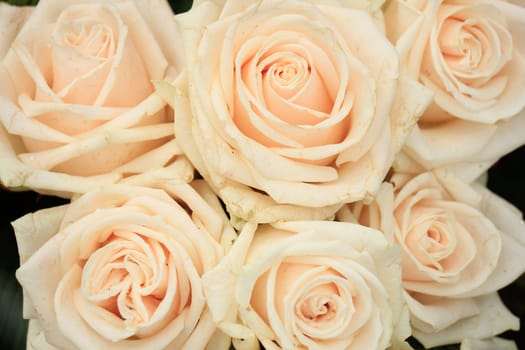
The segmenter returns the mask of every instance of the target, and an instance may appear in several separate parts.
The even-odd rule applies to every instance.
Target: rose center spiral
[[[82,290],[87,299],[112,313],[123,320],[131,327],[135,327],[149,320],[166,294],[168,273],[168,258],[165,248],[157,241],[132,232],[116,231],[97,251],[92,254],[86,262],[82,278]]]
[[[300,313],[302,317],[313,321],[328,321],[334,318],[336,313],[336,309],[333,301],[327,297],[323,297],[309,296],[301,303],[299,307]]]
[[[489,42],[482,29],[476,21],[472,19],[462,21],[459,19],[449,18],[444,23],[443,28],[439,36],[440,47],[445,59],[449,65],[454,68],[463,70],[467,72],[478,68],[482,64],[484,52],[488,50]]]
[[[85,15],[83,6],[73,6],[68,10],[63,12],[58,20],[56,28],[52,35],[54,43],[59,46],[65,48],[73,48],[80,56],[102,59],[107,59],[113,57],[116,52],[119,38],[118,21],[110,11],[97,7],[96,15]]]
[[[95,24],[85,25],[77,23],[72,23],[65,31],[62,38],[61,43],[64,46],[68,46],[76,49],[80,53],[86,56],[99,57],[104,58],[112,56],[115,50],[115,42],[111,28],[106,25],[97,23]]]
[[[428,208],[423,210],[414,212],[417,214],[405,240],[407,245],[419,262],[428,267],[438,270],[443,270],[442,261],[452,254],[456,246],[455,231],[453,225],[455,221],[454,217],[449,213],[431,208]]]
[[[332,283],[322,283],[310,289],[298,299],[295,305],[295,314],[303,322],[315,328],[324,328],[328,324],[333,323],[337,318],[341,296],[339,294],[338,288]]]

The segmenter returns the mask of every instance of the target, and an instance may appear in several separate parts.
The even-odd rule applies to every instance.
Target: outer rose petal
[[[0,44],[12,46],[7,53],[2,52],[0,95],[1,121],[0,152],[2,159],[0,179],[4,186],[11,188],[24,186],[42,192],[68,197],[75,193],[82,193],[96,186],[116,182],[122,177],[170,164],[181,152],[173,140],[172,111],[154,92],[150,80],[172,80],[183,67],[182,55],[174,37],[178,31],[167,2],[124,1],[109,7],[101,3],[86,1],[44,1],[39,2],[21,28],[16,27],[18,22],[12,22]],[[103,64],[91,66],[95,60],[91,57],[72,56],[61,63],[64,54],[73,52],[62,47],[63,32],[67,30],[69,16],[76,21],[105,21],[106,26],[94,23],[110,33],[112,38],[107,50],[108,55],[96,58],[108,60]],[[95,20],[81,13],[97,9],[103,13]],[[49,69],[53,63],[62,69],[54,69],[55,78],[50,77]],[[131,78],[130,71],[134,73],[135,85],[126,82]],[[87,70],[84,74],[74,75],[77,69]],[[13,32],[17,35],[14,44],[10,42]],[[50,49],[44,44],[51,40]]]
[[[519,330],[520,319],[511,313],[501,301],[497,293],[487,294],[473,299],[478,309],[475,315],[459,321],[446,329],[436,333],[427,333],[414,329],[412,334],[427,348],[445,344],[449,344],[458,343],[467,338],[482,339],[497,335],[507,330]]]
[[[525,250],[525,223],[522,218],[523,214],[511,204],[484,187],[478,184],[472,184],[473,188],[481,195],[481,199],[480,206],[482,211],[498,228],[502,234],[502,250],[500,254],[500,258],[493,272],[486,282],[468,295],[474,295],[487,294],[498,290],[511,283],[525,272],[525,262],[517,257],[522,255]]]
[[[379,350],[390,344],[395,348],[404,348],[402,344],[408,333],[403,306],[395,296],[398,295],[398,255],[376,231],[361,232],[362,226],[329,222],[284,222],[270,226],[258,226],[247,222],[230,252],[218,266],[204,276],[206,295],[214,318],[223,331],[235,338],[246,339],[248,344],[238,341],[233,343],[240,348],[258,348],[250,346],[255,335],[267,349],[301,347],[313,347],[334,346],[338,348],[376,348],[375,341]],[[364,304],[370,301],[372,310],[380,307],[382,333],[375,333],[367,326],[338,334],[333,328],[333,333],[307,339],[300,335],[303,330],[290,325],[295,317],[280,308],[292,308],[296,301],[286,301],[282,294],[292,297],[291,290],[302,290],[298,279],[273,279],[286,273],[287,266],[301,270],[302,264],[313,264],[302,277],[324,266],[331,266],[342,274],[340,282],[335,279],[332,283],[341,285],[343,295],[345,277],[352,284],[352,274],[346,275],[342,270],[349,269],[355,272],[356,293],[360,295]],[[383,287],[368,279],[372,300],[366,298],[365,293],[357,292],[358,280],[368,274],[373,269],[375,276],[382,276],[379,282]],[[380,291],[384,287],[390,296],[389,303],[383,305]],[[359,322],[359,314],[363,304],[357,306],[354,322]],[[373,328],[374,318],[370,315],[369,325]],[[324,329],[321,321],[318,330],[321,335]],[[338,316],[347,317],[345,310]],[[317,282],[330,275],[322,275]],[[275,266],[281,266],[278,272]]]
[[[45,336],[37,319],[31,319],[28,324],[27,345],[27,350],[58,350],[57,348],[47,343]]]
[[[59,348],[109,347],[114,348],[158,349],[167,346],[194,348],[203,348],[209,340],[219,348],[227,348],[230,341],[217,331],[206,308],[200,285],[200,275],[215,265],[223,253],[217,241],[228,231],[224,212],[215,212],[189,184],[159,184],[166,192],[155,189],[117,185],[89,193],[75,200],[68,206],[49,209],[24,216],[13,223],[20,249],[21,265],[16,275],[24,289],[24,317],[38,320],[43,332],[30,333],[33,346],[45,349],[47,342]],[[85,278],[105,274],[104,269],[113,265],[93,265],[105,250],[117,243],[123,245],[127,257],[136,257],[134,261],[152,269],[153,277],[146,285],[157,286],[151,293],[166,293],[166,299],[161,298],[152,319],[137,328],[133,324],[125,329],[120,328],[121,321],[92,299],[98,284],[97,279],[88,280],[91,289],[86,289]],[[119,236],[125,227],[130,227],[131,237],[139,232],[153,250],[143,250],[158,253],[141,257],[140,253],[146,245],[137,245],[138,250],[134,251],[131,244],[133,240],[107,240],[109,234]],[[177,265],[176,280],[169,274],[167,290],[155,282],[157,277],[162,283],[163,257],[168,252],[166,266]],[[191,296],[190,302],[177,305],[177,300],[189,292]],[[211,190],[198,186],[203,194],[210,199]],[[191,216],[176,203],[175,199],[187,206]],[[163,253],[157,249],[157,241],[167,247]],[[187,278],[192,290],[184,293]],[[125,339],[127,333],[136,335],[138,339]],[[43,265],[46,269],[46,275],[39,273]],[[140,300],[133,300],[139,310]],[[149,298],[150,294],[144,294],[141,298]],[[161,259],[158,266],[154,257]],[[44,219],[47,225],[39,225]],[[173,291],[174,282],[178,289]]]
[[[480,339],[464,339],[461,344],[460,350],[518,350],[518,348],[514,341],[496,337],[491,338],[479,340]]]
[[[467,182],[471,182],[483,173],[501,157],[519,147],[525,143],[525,110],[512,118],[493,125],[479,124],[458,120],[451,121],[424,131],[416,128],[407,140],[404,151],[416,161],[427,169],[440,168],[448,168]],[[401,172],[410,170],[406,168],[396,167]],[[452,148],[456,152],[450,152]]]
[[[385,40],[384,35],[370,16],[363,12],[341,6],[335,2],[307,2],[267,3],[226,1],[219,4],[210,1],[195,3],[190,12],[178,17],[184,31],[188,70],[187,82],[181,79],[170,96],[167,86],[160,93],[178,109],[184,110],[175,121],[177,137],[191,160],[225,202],[230,212],[244,219],[266,222],[279,218],[307,218],[314,212],[315,218],[326,218],[343,202],[356,200],[372,195],[385,174],[394,154],[403,143],[408,131],[429,102],[429,95],[410,79],[398,75],[397,54]],[[311,82],[289,96],[284,93],[293,77]],[[282,71],[284,75],[270,82],[255,71],[262,71],[267,65],[270,72]],[[360,44],[364,36],[378,44],[373,47]],[[357,24],[352,32],[345,29],[348,19]],[[324,98],[307,98],[312,92]],[[295,206],[295,210],[280,211],[290,205]],[[202,54],[217,60],[201,60]],[[301,62],[307,62],[310,68],[305,71]],[[326,86],[319,87],[319,75]],[[382,61],[380,65],[369,64],[376,60]],[[364,7],[376,5],[361,2]],[[260,208],[272,214],[261,213]],[[299,114],[301,118],[288,118]],[[223,36],[231,39],[223,42]]]

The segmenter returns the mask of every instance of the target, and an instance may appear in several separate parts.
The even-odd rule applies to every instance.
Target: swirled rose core
[[[450,113],[425,113],[422,118],[422,122],[440,122],[455,117],[476,121],[495,120],[507,117],[506,108],[516,110],[514,104],[520,100],[513,98],[510,105],[504,107],[502,111],[497,112],[499,103],[517,94],[511,90],[520,81],[509,74],[525,62],[513,48],[513,39],[504,17],[496,8],[486,4],[455,5],[445,3],[440,6],[437,15],[436,24],[432,30],[422,62],[421,77],[423,82],[434,90],[439,90],[435,98],[437,105]]]
[[[112,234],[106,241],[101,243],[101,247],[88,258],[83,271],[81,289],[87,300],[100,306],[116,317],[115,322],[121,320],[127,329],[138,329],[159,318],[165,320],[155,325],[155,330],[160,328],[183,310],[190,301],[190,295],[191,287],[178,258],[171,253],[175,250],[164,242],[160,242],[146,233],[142,234],[130,231],[130,228],[115,229]],[[137,336],[141,337],[148,336],[150,332],[138,332]],[[163,310],[162,304],[172,303],[169,308]],[[170,281],[176,280],[176,286],[170,286]],[[134,228],[138,231],[144,231],[144,228]]]
[[[161,47],[158,35],[140,12],[140,7],[149,5],[127,1],[109,5],[104,3],[62,4],[60,8],[48,13],[44,6],[36,8],[36,19],[46,18],[45,24],[28,21],[27,28],[23,29],[3,62],[16,84],[16,99],[14,108],[19,112],[16,124],[8,120],[10,116],[2,116],[2,122],[9,132],[20,136],[24,147],[18,156],[24,163],[36,169],[82,177],[115,173],[125,164],[157,149],[173,139],[173,113],[159,97],[155,95],[152,80],[162,80],[168,74],[176,74],[164,51],[168,52],[172,49],[169,44]]]
[[[129,27],[124,21],[121,13],[110,7],[100,4],[71,5],[61,13],[49,34],[50,46],[39,44],[35,57],[44,76],[52,90],[66,103],[109,106],[114,107],[134,106],[153,92],[153,88],[145,66]],[[37,88],[36,101],[49,101],[48,93]],[[130,71],[133,78],[133,84],[130,84]]]
[[[348,335],[378,331],[380,321],[377,313],[374,309],[373,300],[384,292],[381,288],[372,292],[370,288],[380,287],[374,277],[353,262],[328,259],[321,259],[326,265],[307,264],[307,256],[297,261],[292,258],[286,259],[257,280],[252,297],[252,304],[255,310],[269,324],[276,325],[276,319],[295,340],[297,346],[310,348],[324,344],[338,344],[342,347],[355,346],[359,348],[360,344],[375,341],[360,339],[350,340]],[[285,333],[278,336],[286,337]]]
[[[465,185],[453,180],[452,175],[426,172],[413,177],[396,174],[393,179],[397,186],[394,197],[393,217],[395,225],[394,232],[394,240],[403,250],[403,283],[405,290],[423,294],[448,296],[471,290],[484,281],[491,272],[493,267],[488,261],[497,261],[501,244],[501,238],[493,223],[484,216],[475,205],[476,194]],[[453,191],[465,191],[457,194],[449,192],[453,187]],[[489,240],[493,246],[488,245]]]
[[[245,135],[268,147],[309,147],[340,143],[348,133],[350,122],[350,115],[333,115],[337,94],[332,86],[344,88],[337,73],[339,69],[324,47],[319,45],[304,33],[282,30],[278,30],[272,34],[255,36],[242,43],[235,57],[235,106],[233,116],[234,122]]]

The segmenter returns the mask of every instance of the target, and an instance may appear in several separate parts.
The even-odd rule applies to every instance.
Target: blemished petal
[[[49,316],[44,319],[40,319],[40,324],[46,335],[46,340],[58,348],[73,347],[73,345],[67,338],[62,335],[59,327],[56,322],[56,317],[53,306],[54,292],[58,286],[61,274],[60,265],[52,252],[57,250],[60,244],[58,236],[55,236],[47,241],[43,248],[38,250],[44,254],[34,255],[23,264],[16,272],[16,278],[23,287],[25,295],[31,302],[36,311],[36,315],[41,314],[45,314]],[[38,273],[41,270],[42,266],[46,266],[46,274]]]
[[[445,164],[449,164],[457,160],[469,159],[478,155],[485,145],[493,136],[497,129],[496,125],[475,123],[458,119],[454,119],[441,124],[429,127],[423,127],[415,128],[408,138],[405,148],[409,154],[413,155],[424,165],[430,169]],[[454,153],[450,152],[450,149],[456,149]]]
[[[42,246],[47,241],[53,237],[58,231],[61,222],[64,216],[67,206],[63,205],[27,214],[12,222],[13,227],[16,235],[18,252],[20,256],[20,263],[22,264]]]
[[[519,330],[519,318],[512,314],[503,303],[497,293],[493,293],[472,299],[480,310],[477,314],[471,317],[461,320],[445,329],[435,333],[426,333],[413,328],[413,336],[427,348],[429,348],[441,345],[459,343],[465,338],[482,339],[492,337],[508,330]]]
[[[463,340],[460,345],[460,350],[518,350],[517,344],[512,340],[502,338],[498,337],[493,337],[491,338],[482,339],[468,338]]]
[[[408,138],[403,150],[418,162],[420,166],[429,170],[433,168],[448,168],[466,182],[470,182],[479,176],[504,155],[516,149],[525,142],[525,109],[510,119],[491,125],[458,120],[451,120],[438,125],[426,128],[419,127],[414,129]],[[451,144],[457,152],[449,152]]]
[[[494,292],[510,284],[525,272],[525,264],[522,259],[517,258],[525,254],[525,241],[524,237],[525,229],[525,223],[522,218],[522,214],[513,206],[502,198],[493,193],[485,187],[477,184],[473,184],[474,189],[482,195],[480,206],[481,210],[496,226],[500,230],[502,239],[502,249],[495,269],[482,285],[463,296],[467,297],[486,294]]]
[[[475,316],[479,313],[479,309],[473,298],[457,298],[429,297],[425,295],[416,294],[412,295],[410,293],[404,292],[405,299],[407,303],[410,314],[411,326],[421,332],[430,333],[438,333],[457,322],[466,318]]]
[[[332,205],[320,207],[303,207],[295,205],[279,203],[270,198],[269,196],[256,192],[245,186],[229,182],[225,187],[215,189],[219,194],[228,207],[239,217],[245,220],[266,223],[273,222],[285,218],[294,218],[300,220],[314,219],[321,220],[332,217],[341,205]]]
[[[46,339],[44,333],[41,328],[39,321],[35,319],[31,319],[28,323],[28,330],[26,343],[27,347],[27,350],[59,350],[59,349],[49,344]]]
[[[66,205],[56,207],[47,209],[24,215],[11,223],[15,233],[20,263],[21,265],[25,263],[46,241],[51,239],[57,232],[67,207]],[[23,291],[23,317],[30,318],[37,317],[30,298]]]

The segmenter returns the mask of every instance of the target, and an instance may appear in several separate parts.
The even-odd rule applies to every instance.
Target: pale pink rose
[[[406,152],[429,169],[444,165],[456,170],[468,181],[478,176],[500,157],[525,143],[525,46],[523,38],[525,27],[525,7],[502,0],[418,0],[412,1],[394,0],[387,7],[385,13],[387,31],[403,56],[402,62],[403,68],[410,76],[418,78],[434,95],[434,101],[421,118],[407,142]]]
[[[114,182],[124,176],[167,165],[180,153],[173,136],[173,111],[155,92],[152,81],[161,80],[173,81],[183,66],[181,39],[170,8],[165,0],[130,0],[107,3],[102,1],[78,0],[41,0],[26,18],[21,14],[16,17],[9,12],[23,11],[2,4],[1,13],[7,12],[8,20],[3,28],[9,35],[0,35],[0,181],[8,188],[23,186],[45,192],[68,196],[74,193],[84,192],[97,185]]]
[[[279,223],[260,225],[247,223],[229,252],[216,268],[204,275],[205,294],[214,319],[222,330],[233,338],[233,345],[239,349],[259,349],[259,342],[267,349],[385,349],[391,346],[395,349],[404,349],[408,346],[404,341],[410,334],[407,311],[401,296],[401,256],[397,247],[388,243],[380,232],[360,225],[329,221],[284,221]]]
[[[13,223],[22,264],[15,274],[24,291],[24,317],[30,319],[28,342],[35,349],[108,349],[202,349],[209,343],[212,349],[229,349],[230,339],[217,330],[206,305],[201,276],[215,266],[223,256],[223,249],[219,243],[231,229],[226,224],[225,213],[217,210],[218,200],[204,183],[196,183],[193,187],[185,183],[161,185],[163,189],[115,184],[86,193],[68,205],[44,210],[24,216]]]
[[[346,207],[338,213],[338,218],[343,221],[357,222],[380,230],[403,250],[403,287],[410,312],[413,335],[427,347],[460,342],[465,338],[480,339],[491,337],[507,330],[519,328],[519,320],[509,312],[497,296],[497,291],[509,284],[525,272],[525,263],[521,257],[525,254],[525,224],[519,211],[481,185],[477,184],[468,185],[448,171],[437,170],[416,175],[394,174],[388,183],[384,183],[375,200],[371,204],[357,203]]]
[[[187,73],[172,89],[163,85],[158,91],[181,112],[175,120],[175,132],[184,150],[197,169],[219,194],[232,214],[247,220],[269,222],[280,218],[323,219],[331,215],[343,203],[371,196],[378,188],[409,131],[429,102],[429,97],[416,81],[400,75],[398,53],[382,32],[379,16],[349,6],[374,9],[381,5],[379,1],[229,1],[200,1],[178,19],[185,38]]]

